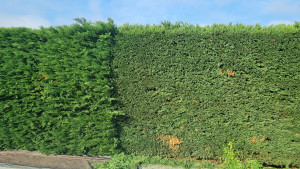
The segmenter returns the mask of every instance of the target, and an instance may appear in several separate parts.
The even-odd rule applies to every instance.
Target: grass
[[[120,153],[122,154],[115,155],[110,161],[103,163],[92,164],[92,167],[96,169],[134,169],[142,167],[142,168],[153,165],[158,165],[174,167],[180,167],[185,169],[198,168],[206,168],[211,169],[216,168],[216,165],[210,162],[206,161],[200,162],[184,159],[178,160],[179,159],[166,158],[162,158],[157,156],[151,157],[139,156],[129,155],[125,155],[124,153]]]
[[[123,153],[113,156],[111,160],[107,162],[103,163],[97,163],[91,164],[94,169],[136,169],[154,165],[158,165],[174,167],[178,168],[178,167],[186,169],[271,169],[269,168],[264,168],[257,160],[248,159],[244,161],[240,161],[238,158],[238,154],[234,151],[232,142],[229,142],[228,145],[223,148],[223,152],[222,159],[218,164],[213,163],[209,161],[203,161],[205,160],[200,161],[188,159],[161,158],[157,156],[151,157],[139,156],[131,155],[127,155]]]

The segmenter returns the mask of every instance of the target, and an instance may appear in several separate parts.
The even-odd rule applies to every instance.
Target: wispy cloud
[[[91,21],[105,20],[109,17],[115,20],[119,26],[125,23],[136,24],[158,24],[162,21],[167,20],[172,22],[181,21],[187,22],[193,24],[203,24],[224,23],[226,24],[230,22],[234,23],[253,24],[260,23],[263,25],[282,23],[292,23],[295,21],[300,21],[300,4],[299,0],[254,0],[250,1],[246,0],[25,0],[1,0],[0,11],[0,26],[17,26],[38,27],[41,25],[46,26],[69,25],[74,23],[73,19],[79,17],[83,17]]]
[[[51,25],[51,23],[47,20],[39,16],[31,15],[18,15],[12,16],[10,15],[0,14],[0,27],[27,27],[36,29],[41,27],[42,26],[47,27]]]
[[[267,24],[270,25],[277,25],[281,24],[290,25],[295,24],[293,22],[284,20],[275,20],[271,21]]]
[[[289,15],[298,13],[298,15],[300,10],[299,7],[298,8],[297,3],[293,1],[294,2],[292,2],[288,0],[277,0],[279,1],[274,1],[270,3],[266,4],[267,5],[263,8],[263,12],[266,13],[268,13],[278,15]]]
[[[164,1],[158,0],[126,0],[126,2],[118,0],[110,0],[110,12],[106,12],[105,15],[111,16],[115,19],[117,24],[120,25],[125,23],[138,24],[158,24],[162,21],[166,20],[174,22],[179,21],[187,21],[187,22],[195,20],[196,17],[204,13],[203,12],[208,6],[207,1],[199,0],[162,0]]]
[[[122,1],[116,0],[112,0],[109,7],[110,7],[110,11],[105,13],[107,14],[106,15],[112,16],[116,16],[114,18],[118,24],[123,24],[127,22],[133,24],[141,24],[154,23],[165,18],[167,18],[167,11],[168,5],[167,5],[169,2],[153,0],[138,0],[140,1],[132,0]]]
[[[102,5],[102,1],[100,0],[90,0],[88,3],[88,11],[86,15],[88,18],[89,19],[95,20],[95,19],[99,20],[103,20],[101,5]]]
[[[30,1],[24,3],[24,1],[16,0],[3,0],[2,2],[1,0],[0,15],[0,26],[3,27],[19,27],[40,28],[38,27],[43,26],[47,27],[51,25],[51,23],[44,15],[45,8],[41,8],[40,9],[41,5],[40,1],[34,0],[28,0]]]

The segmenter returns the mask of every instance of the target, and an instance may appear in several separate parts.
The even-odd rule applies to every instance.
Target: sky
[[[0,0],[0,27],[24,27],[35,28],[64,25],[69,25],[76,23],[73,18],[84,18],[91,22],[100,21],[105,21],[109,18],[113,19],[116,24],[120,26],[126,23],[131,24],[159,24],[163,21],[170,21],[173,23],[180,21],[191,24],[203,26],[215,24],[231,24],[241,23],[247,25],[252,25],[259,24],[263,26],[282,24],[293,24],[300,21],[300,0]]]

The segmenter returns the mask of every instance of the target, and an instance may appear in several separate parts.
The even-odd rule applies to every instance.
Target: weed
[[[201,162],[197,162],[187,159],[162,158],[157,156],[151,157],[138,156],[130,155],[126,155],[122,152],[121,154],[113,156],[113,158],[109,161],[104,163],[96,164],[90,164],[96,169],[135,169],[141,167],[146,167],[152,165],[158,165],[176,167],[181,167],[185,169],[198,168],[214,169],[216,167],[215,164],[211,163],[207,161]]]
[[[262,169],[262,165],[256,160],[247,160],[244,162],[240,161],[236,156],[234,151],[233,148],[233,143],[229,141],[228,146],[224,147],[223,151],[223,155],[222,159],[224,160],[224,164],[223,167],[225,167],[227,169]]]
[[[93,167],[97,169],[136,169],[145,159],[145,157],[141,156],[126,155],[123,153],[116,155],[109,161],[104,163],[92,164]]]
[[[186,169],[197,168],[202,168],[211,169],[215,168],[232,169],[262,169],[262,165],[256,160],[246,160],[245,162],[238,160],[238,153],[234,152],[233,146],[233,142],[228,142],[228,146],[224,147],[222,161],[223,159],[223,164],[219,165],[216,165],[208,161],[195,161],[188,159],[163,158],[156,156],[152,157],[138,156],[130,155],[126,155],[123,153],[116,155],[109,161],[104,163],[96,164],[91,165],[96,169],[135,169],[141,167],[145,167],[151,165],[159,165],[175,167],[182,167]]]

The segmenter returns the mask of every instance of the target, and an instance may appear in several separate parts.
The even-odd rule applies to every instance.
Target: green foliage
[[[15,149],[39,150],[45,153],[82,155],[115,154],[119,148],[126,153],[134,155],[204,159],[219,159],[223,152],[223,144],[233,139],[241,160],[252,158],[262,163],[276,165],[292,165],[299,166],[300,153],[300,111],[300,88],[299,84],[300,50],[300,32],[299,21],[292,25],[283,25],[264,27],[259,25],[247,26],[241,24],[217,25],[202,27],[181,22],[173,24],[165,20],[159,25],[124,25],[117,28],[110,18],[107,23],[99,22],[92,23],[83,18],[76,18],[77,24],[70,26],[49,27],[36,30],[24,28],[0,28],[0,150]],[[256,165],[255,161],[248,161],[247,165]],[[226,153],[230,158],[230,147]]]
[[[122,154],[115,155],[111,160],[104,163],[96,163],[92,164],[93,167],[97,169],[136,169],[136,167],[141,167],[143,168],[149,166],[157,165],[161,166],[182,167],[186,169],[195,168],[214,168],[217,166],[212,163],[206,161],[202,162],[196,162],[191,160],[183,159],[178,159],[162,158],[158,156],[150,157],[141,156],[129,155],[125,155],[124,153],[120,153]]]
[[[0,127],[0,149],[9,149],[13,148],[18,149],[34,149],[34,143],[30,140],[35,137],[36,137],[37,133],[41,131],[39,127],[35,124],[36,118],[36,112],[30,109],[37,110],[33,108],[38,102],[33,101],[30,97],[30,92],[33,88],[34,84],[33,77],[37,69],[37,61],[40,38],[37,31],[24,28],[1,28],[0,31]],[[35,132],[28,132],[31,130]]]
[[[116,109],[116,100],[113,96],[113,87],[110,81],[111,73],[111,48],[113,44],[113,37],[116,28],[111,20],[107,23],[100,22],[90,23],[85,20],[78,20],[79,24],[46,28],[35,30],[20,28],[9,29],[5,28],[0,29],[1,42],[0,75],[0,97],[1,101],[0,110],[0,149],[17,149],[38,150],[45,153],[82,155],[87,154],[91,155],[100,154],[115,154],[118,143],[116,127],[113,122],[120,113]]]
[[[111,160],[103,163],[95,163],[91,164],[94,168],[99,169],[134,169],[138,167],[143,167],[141,168],[152,166],[167,166],[176,168],[181,167],[187,169],[203,168],[212,169],[218,168],[231,169],[262,169],[262,165],[258,161],[254,160],[248,160],[244,162],[240,161],[236,155],[233,149],[233,143],[229,142],[228,146],[224,147],[222,160],[223,159],[225,163],[216,165],[208,161],[198,161],[186,159],[162,158],[158,156],[150,157],[130,155],[126,155],[123,153],[113,156]]]
[[[259,25],[247,26],[241,24],[235,25],[215,25],[204,27],[190,25],[182,23],[172,24],[163,21],[162,25],[125,25],[121,26],[115,39],[113,67],[115,76],[114,80],[122,103],[122,111],[126,113],[127,120],[119,123],[123,129],[120,139],[125,152],[140,155],[170,157],[193,157],[203,159],[218,159],[222,153],[222,145],[232,139],[236,140],[236,148],[240,153],[241,159],[252,158],[267,164],[281,165],[289,162],[293,165],[299,165],[300,151],[299,123],[300,115],[299,110],[300,88],[299,84],[300,78],[298,69],[300,61],[299,55],[300,51],[299,44],[300,29],[297,24],[288,26],[284,25],[265,27]]]
[[[139,166],[141,162],[145,160],[145,157],[139,156],[125,155],[124,153],[120,153],[120,154],[113,156],[113,157],[110,161],[103,163],[96,164],[92,164],[93,167],[99,169],[135,169],[137,165],[138,166]]]
[[[142,167],[150,166],[153,165],[166,166],[177,167],[181,167],[187,169],[189,169],[195,166],[199,167],[208,164],[205,162],[196,162],[189,159],[182,159],[166,158],[162,158],[158,156],[152,156],[154,157],[149,157],[145,159],[142,163]],[[212,165],[214,164],[209,163]]]
[[[222,158],[224,160],[224,164],[226,169],[234,169],[243,168],[242,163],[238,160],[233,151],[232,144],[232,142],[229,142],[228,146],[223,148],[225,149],[223,151],[224,154]]]
[[[223,151],[223,155],[222,158],[224,161],[224,166],[222,166],[226,169],[262,169],[262,165],[256,160],[248,160],[245,162],[240,161],[236,156],[236,152],[234,152],[233,147],[233,143],[229,141],[228,146],[224,147]]]

